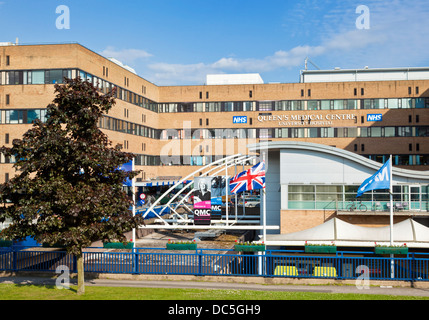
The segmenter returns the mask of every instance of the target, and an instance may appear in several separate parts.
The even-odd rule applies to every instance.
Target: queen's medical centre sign
[[[257,119],[260,123],[265,122],[277,122],[278,126],[311,125],[317,126],[318,125],[332,125],[335,121],[339,121],[350,120],[354,122],[356,119],[356,114],[338,114],[330,113],[328,114],[295,114],[273,115],[259,115]]]

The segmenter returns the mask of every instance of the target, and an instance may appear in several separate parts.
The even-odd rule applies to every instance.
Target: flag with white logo
[[[358,192],[356,197],[360,197],[364,193],[372,190],[379,189],[390,189],[391,169],[391,160],[389,159],[374,175],[364,181],[359,188]]]

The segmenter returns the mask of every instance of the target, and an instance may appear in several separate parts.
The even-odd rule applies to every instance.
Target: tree
[[[84,293],[83,249],[98,240],[126,242],[124,234],[143,223],[141,216],[133,216],[129,208],[132,203],[121,186],[127,177],[131,179],[139,173],[119,170],[120,166],[133,158],[133,154],[122,152],[120,144],[113,147],[107,136],[96,126],[103,113],[107,113],[115,103],[112,92],[102,95],[88,82],[78,79],[65,79],[64,85],[55,85],[56,98],[47,108],[47,120],[44,124],[40,120],[35,121],[32,128],[24,134],[22,139],[14,140],[11,148],[1,147],[0,151],[7,157],[15,157],[16,161],[14,165],[17,173],[14,177],[0,186],[0,200],[3,205],[0,209],[0,222],[8,218],[12,221],[10,226],[2,232],[2,236],[8,239],[22,240],[28,236],[33,236],[39,243],[64,246],[67,252],[76,256],[78,268],[78,293]]]

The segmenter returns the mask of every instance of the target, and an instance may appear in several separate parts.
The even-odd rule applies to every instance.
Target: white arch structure
[[[231,156],[226,157],[213,162],[200,168],[178,181],[158,198],[148,209],[143,215],[143,218],[152,212],[158,219],[155,221],[163,223],[161,224],[140,225],[138,229],[197,229],[201,230],[208,229],[235,230],[258,230],[267,229],[278,230],[280,226],[272,226],[250,225],[249,223],[259,222],[260,221],[239,221],[235,213],[235,220],[229,221],[228,198],[228,194],[226,194],[226,220],[221,220],[217,221],[216,225],[193,225],[193,219],[187,219],[177,212],[171,205],[175,199],[185,191],[189,186],[193,184],[193,181],[186,184],[177,192],[171,198],[164,206],[164,208],[158,213],[153,209],[160,204],[161,199],[171,193],[177,186],[194,177],[213,176],[218,176],[223,170],[227,176],[228,168],[247,162],[257,156],[236,154]],[[178,218],[174,221],[162,218],[162,212],[168,207],[175,213]],[[192,193],[194,188],[183,196],[176,207],[183,205],[188,211],[193,212],[190,208],[183,203]]]

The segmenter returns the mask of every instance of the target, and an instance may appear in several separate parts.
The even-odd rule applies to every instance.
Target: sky
[[[58,43],[76,42],[107,58],[114,58],[131,67],[143,78],[158,85],[197,85],[206,83],[206,74],[260,73],[265,83],[276,82],[286,83],[299,82],[300,71],[304,69],[305,59],[309,58],[308,69],[333,69],[337,67],[344,69],[407,67],[429,67],[429,7],[424,0],[405,1],[353,0],[333,1],[299,0],[293,1],[281,0],[124,0],[120,1],[98,0],[0,0],[0,42],[15,42],[17,37],[20,44]],[[56,9],[66,7],[68,12]]]

